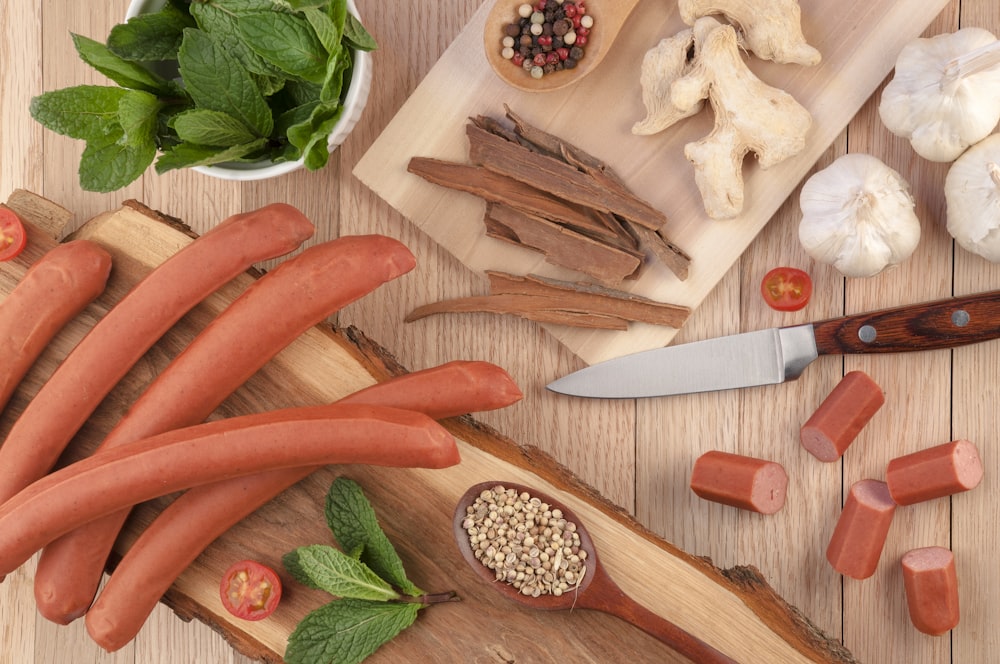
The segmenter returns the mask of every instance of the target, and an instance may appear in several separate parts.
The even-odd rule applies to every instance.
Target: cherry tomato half
[[[761,283],[761,292],[764,299],[771,308],[780,311],[796,311],[805,307],[811,296],[813,288],[812,280],[807,273],[797,268],[785,267],[778,267],[768,272],[764,277]]]
[[[232,565],[223,576],[220,586],[220,596],[223,604],[230,613],[239,618],[253,621],[265,618],[273,613],[280,600],[282,588],[279,577],[274,570],[256,561],[245,560]]]
[[[0,261],[10,260],[19,255],[26,245],[27,239],[25,228],[20,218],[13,210],[0,204]]]

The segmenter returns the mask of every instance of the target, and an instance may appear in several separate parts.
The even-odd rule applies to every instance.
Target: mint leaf
[[[126,60],[141,62],[176,60],[178,50],[181,43],[184,28],[196,26],[192,16],[168,3],[160,12],[146,14],[140,14],[131,18],[124,24],[118,24],[111,29],[107,42],[107,46],[111,52]]]
[[[270,11],[260,11],[245,14],[239,17],[238,26],[244,39],[256,53],[265,60],[288,74],[313,82],[322,82],[325,74],[328,55],[315,32],[307,21],[300,16]]]
[[[187,90],[197,106],[229,114],[251,128],[260,136],[269,136],[273,128],[273,120],[271,111],[251,76],[232,55],[207,33],[189,28],[184,31],[184,39],[179,52],[179,65]]]
[[[162,174],[171,170],[195,166],[207,166],[238,161],[254,161],[250,156],[255,156],[267,146],[267,139],[261,138],[251,142],[226,148],[222,148],[186,143],[180,143],[167,148],[156,161],[156,173]]]
[[[127,144],[124,139],[124,133],[119,129],[117,135],[112,134],[101,140],[89,141],[82,154],[79,169],[80,183],[82,188],[88,191],[107,193],[122,188],[137,179],[154,160],[156,153],[156,146],[152,141],[135,144]]]
[[[121,130],[117,120],[119,102],[126,93],[126,89],[103,86],[83,85],[47,92],[33,98],[30,105],[30,113],[35,120],[54,132],[80,140],[98,140]]]
[[[312,545],[299,548],[285,555],[287,559],[286,568],[301,582],[313,588],[323,590],[337,597],[381,601],[396,600],[399,596],[390,585],[360,561],[330,546],[320,545]]]
[[[238,120],[227,114],[207,109],[194,109],[176,115],[172,121],[172,126],[181,140],[186,142],[215,147],[224,147],[252,142],[256,138],[251,130]]]
[[[192,3],[190,7],[191,13],[201,30],[209,33],[250,72],[263,76],[284,78],[284,74],[280,69],[272,65],[255,53],[243,39],[238,27],[238,18],[241,13],[266,7],[266,3],[251,0],[247,2],[228,0],[224,2],[217,1],[210,3]]]
[[[344,108],[339,104],[327,104],[321,103],[316,105],[308,121],[289,127],[287,134],[290,143],[300,151],[303,157],[305,167],[310,170],[318,170],[325,166],[329,159],[328,137],[333,128],[339,120]]]
[[[407,579],[403,564],[394,548],[379,525],[377,517],[370,503],[357,483],[347,478],[339,477],[333,482],[326,498],[325,511],[327,521],[343,551],[360,551],[360,560],[381,577],[408,595],[415,596],[425,594]]]
[[[323,11],[318,8],[307,8],[301,11],[325,49],[332,57],[336,57],[342,47],[341,43],[346,12],[346,4],[342,2],[333,2],[329,13]],[[340,5],[345,9],[338,19],[332,14],[334,5]]]
[[[122,98],[119,103],[118,120],[124,132],[123,139],[128,146],[143,147],[152,144],[155,150],[158,113],[164,105],[155,95],[136,90],[130,90]]]
[[[339,102],[344,88],[345,76],[351,65],[351,58],[350,51],[346,50],[341,51],[340,56],[330,60],[325,80],[320,96],[320,100],[324,102]]]
[[[373,51],[377,49],[377,42],[358,19],[352,14],[348,14],[345,24],[344,31],[344,40],[352,47],[364,51]]]
[[[77,51],[83,61],[122,87],[147,91],[154,94],[173,95],[178,93],[177,86],[140,65],[126,60],[111,52],[104,44],[74,33],[72,37]]]
[[[296,627],[289,637],[284,656],[286,664],[356,664],[361,662],[383,645],[415,622],[421,605],[410,603],[386,602],[372,602],[361,600],[344,599],[332,602],[309,613]]]

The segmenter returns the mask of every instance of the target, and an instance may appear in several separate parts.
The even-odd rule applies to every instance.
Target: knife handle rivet
[[[875,341],[877,334],[876,329],[870,323],[859,327],[858,336],[862,342],[869,343]]]
[[[952,314],[951,319],[953,324],[958,327],[963,327],[967,325],[970,321],[970,317],[967,311],[963,310],[957,310]]]

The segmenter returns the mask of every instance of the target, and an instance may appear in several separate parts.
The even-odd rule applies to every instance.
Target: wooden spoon
[[[485,482],[470,487],[460,499],[454,515],[453,530],[460,551],[473,570],[494,589],[514,601],[532,608],[548,610],[575,609],[592,609],[613,615],[639,628],[694,662],[713,664],[737,664],[734,660],[667,620],[647,609],[628,596],[617,586],[599,560],[595,546],[584,525],[566,506],[531,488],[508,482]],[[580,540],[580,548],[587,553],[587,569],[582,581],[575,590],[565,592],[560,596],[546,594],[535,597],[525,595],[512,585],[496,579],[495,572],[475,558],[469,539],[469,535],[463,523],[468,515],[466,509],[473,504],[480,493],[498,485],[539,499],[551,507],[561,509],[566,520],[575,523]]]
[[[505,26],[519,19],[516,8],[526,0],[496,0],[486,19],[484,30],[484,44],[487,60],[500,78],[513,87],[530,92],[542,92],[560,89],[578,81],[598,67],[608,52],[639,0],[586,0],[586,10],[594,19],[594,26],[588,37],[584,56],[575,68],[551,73],[537,79],[533,78],[528,72],[502,57],[501,52]]]

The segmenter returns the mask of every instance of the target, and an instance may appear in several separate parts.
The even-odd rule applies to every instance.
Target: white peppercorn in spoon
[[[487,60],[498,76],[508,84],[523,91],[538,92],[557,90],[576,82],[597,68],[608,52],[629,16],[638,4],[638,0],[585,0],[586,15],[593,17],[593,27],[587,36],[584,55],[573,68],[551,72],[535,79],[528,70],[504,57],[502,44],[506,26],[521,20],[517,10],[527,0],[496,0],[486,19],[484,31],[484,44]],[[533,1],[526,4],[534,5]]]
[[[652,612],[624,593],[611,578],[599,560],[593,541],[581,521],[565,506],[533,489],[516,483],[484,482],[470,487],[459,500],[454,516],[453,531],[461,553],[475,573],[506,597],[528,607],[547,610],[574,609],[589,609],[611,614],[641,629],[692,661],[710,664],[736,664],[734,660],[673,623]],[[530,530],[510,526],[512,519],[520,523],[540,517],[539,505],[548,506],[548,525],[565,520],[565,525],[555,528],[563,533],[559,538],[572,553],[543,554]],[[577,570],[570,575],[548,581],[544,594],[533,593],[517,580],[518,550],[528,554],[528,560],[546,560],[549,571],[558,568]],[[508,525],[505,529],[509,547],[516,540],[511,553],[501,554],[485,531],[490,530],[495,537],[501,518]],[[484,518],[491,519],[485,528],[479,528]]]

